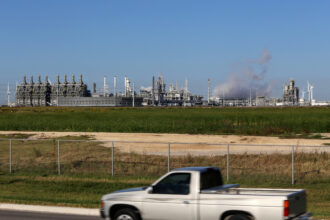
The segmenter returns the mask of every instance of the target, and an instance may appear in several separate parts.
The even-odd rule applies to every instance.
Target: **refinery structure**
[[[93,89],[91,92],[83,81],[82,74],[77,82],[76,82],[74,74],[69,82],[65,74],[62,83],[59,76],[56,77],[55,83],[51,83],[47,75],[43,83],[39,75],[37,82],[34,82],[32,75],[28,83],[25,75],[21,84],[16,85],[16,106],[133,106],[191,106],[202,105],[202,96],[191,94],[188,89],[188,82],[187,78],[183,89],[179,89],[177,83],[175,87],[171,83],[167,91],[164,78],[160,72],[158,78],[152,77],[152,87],[148,88],[141,88],[139,92],[136,92],[135,87],[128,77],[124,77],[124,91],[117,91],[117,76],[113,78],[112,92],[105,76],[104,78],[103,90],[97,90],[97,85],[93,82]],[[10,102],[10,90],[8,85],[8,105]]]
[[[208,87],[207,94],[207,98],[203,100],[203,96],[194,94],[189,91],[188,84],[188,80],[186,79],[183,87],[179,88],[178,83],[167,85],[162,74],[160,72],[157,77],[153,76],[151,82],[151,86],[146,88],[142,86],[138,91],[135,86],[128,77],[124,77],[124,86],[122,90],[118,89],[117,78],[115,75],[111,83],[107,83],[107,77],[104,77],[102,86],[98,87],[96,83],[93,83],[93,87],[90,92],[87,85],[83,80],[83,76],[80,75],[78,81],[73,74],[70,81],[65,74],[62,81],[57,74],[54,84],[50,80],[46,75],[43,82],[39,75],[35,83],[32,76],[28,82],[25,75],[22,82],[16,85],[16,90],[15,94],[16,102],[11,102],[10,97],[12,93],[8,84],[7,92],[8,106],[130,106],[134,107],[145,106],[204,106],[233,107],[292,106],[329,106],[330,102],[317,102],[313,97],[313,92],[314,86],[307,82],[307,89],[301,90],[301,94],[293,79],[283,86],[283,96],[280,98],[273,98],[254,94],[252,89],[246,92],[245,97],[240,98],[238,97],[234,98],[228,95],[211,96],[211,82],[209,78],[207,82]]]
[[[224,95],[216,97],[208,97],[207,104],[212,106],[229,107],[233,106],[234,107],[263,107],[272,106],[276,107],[287,106],[330,106],[330,102],[325,101],[317,102],[313,97],[313,92],[314,86],[307,82],[307,89],[302,91],[300,96],[299,87],[296,86],[294,79],[290,79],[290,81],[283,86],[283,96],[280,98],[275,98],[263,96],[259,96],[256,94],[252,95],[252,87],[249,91],[249,94],[247,94],[248,98],[242,98],[238,97],[236,98],[228,97],[228,98]],[[210,91],[210,82],[208,81],[209,86],[208,87],[208,94],[210,94],[209,89]]]

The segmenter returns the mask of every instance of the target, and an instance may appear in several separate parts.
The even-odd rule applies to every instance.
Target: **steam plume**
[[[229,72],[227,81],[225,83],[217,85],[213,90],[213,96],[228,99],[246,99],[250,97],[250,90],[251,92],[252,98],[255,98],[257,93],[259,97],[260,96],[269,96],[272,91],[272,84],[264,80],[265,76],[267,72],[267,65],[271,58],[271,55],[268,50],[263,50],[261,55],[259,59],[253,60],[249,60],[239,64],[235,65],[233,71]]]

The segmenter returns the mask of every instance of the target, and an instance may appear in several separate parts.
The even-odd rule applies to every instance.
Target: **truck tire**
[[[251,220],[251,218],[249,216],[240,214],[236,214],[238,215],[231,215],[226,217],[225,220]]]
[[[114,220],[139,220],[139,218],[136,212],[133,210],[129,208],[124,208],[126,209],[122,209],[116,212],[115,215]]]

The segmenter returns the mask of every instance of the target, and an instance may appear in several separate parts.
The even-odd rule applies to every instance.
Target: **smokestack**
[[[185,82],[185,99],[188,99],[188,80],[186,77]]]
[[[46,75],[45,78],[45,80],[44,84],[48,84],[48,75]]]
[[[59,84],[60,83],[59,80],[59,75],[57,75],[56,78],[56,83]],[[66,82],[66,74],[64,78],[65,80]]]
[[[127,78],[125,75],[124,80],[124,95],[126,98],[127,94]]]
[[[311,96],[310,94],[311,98],[311,105],[313,102],[313,90],[314,86],[312,85],[311,85],[310,89],[311,93],[310,91]]]
[[[94,81],[93,86],[93,93],[96,94],[96,83]]]
[[[118,77],[114,76],[114,95],[116,98],[116,92],[117,82],[117,78]]]
[[[250,89],[250,94],[249,103],[251,107],[252,105],[252,95],[251,86]]]
[[[9,83],[8,84],[7,92],[8,100],[8,106],[10,106],[10,95],[11,95]]]
[[[106,97],[107,93],[107,87],[106,80],[106,76],[104,76],[104,85],[103,92],[103,96]]]
[[[133,82],[133,88],[132,101],[132,106],[135,107],[135,94],[134,89],[135,91],[135,86]]]
[[[210,102],[210,79],[208,79],[208,105]]]
[[[72,84],[75,84],[75,76],[76,75],[72,74]]]
[[[155,78],[153,75],[152,82],[152,89],[151,93],[152,95],[152,105],[155,105]]]

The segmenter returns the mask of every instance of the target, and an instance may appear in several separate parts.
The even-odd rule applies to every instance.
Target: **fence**
[[[217,166],[221,168],[227,182],[250,179],[252,181],[266,181],[292,183],[313,181],[330,178],[330,146],[265,145],[247,144],[196,143],[160,142],[136,142],[114,141],[53,139],[0,139],[0,172],[5,173],[52,175],[107,176],[158,176],[172,169],[185,166]]]

